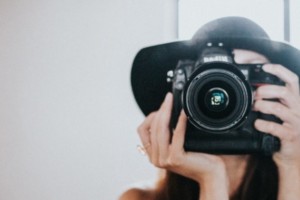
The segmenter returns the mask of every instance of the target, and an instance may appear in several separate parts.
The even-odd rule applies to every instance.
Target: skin
[[[245,171],[249,156],[245,155],[223,155],[219,156],[196,152],[185,152],[183,147],[187,118],[184,112],[181,112],[177,125],[173,133],[172,140],[170,137],[169,125],[171,114],[173,98],[172,94],[168,93],[159,110],[148,115],[142,124],[139,126],[138,131],[141,141],[145,148],[150,162],[155,166],[162,169],[169,170],[195,180],[201,188],[200,200],[228,200],[237,189],[241,183]],[[279,177],[279,187],[278,200],[295,200],[300,198],[300,110],[299,81],[297,75],[293,73],[283,66],[274,64],[267,64],[263,66],[263,70],[278,77],[285,82],[285,86],[265,85],[259,87],[255,94],[254,110],[267,114],[272,114],[280,118],[283,122],[282,124],[258,119],[255,122],[255,128],[260,131],[265,132],[278,137],[281,141],[281,147],[280,151],[273,154],[273,159],[278,167]],[[236,63],[267,63],[268,61],[263,55],[250,51],[237,49],[233,51]],[[126,192],[121,196],[120,200],[151,199],[151,192],[138,189],[133,189]],[[271,102],[266,99],[279,99],[279,102]]]

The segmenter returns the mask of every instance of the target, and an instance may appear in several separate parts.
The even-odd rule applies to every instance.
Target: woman
[[[144,114],[148,115],[138,130],[142,143],[151,163],[155,166],[166,171],[154,190],[133,189],[129,190],[122,195],[121,200],[133,199],[170,200],[182,199],[189,200],[225,200],[229,199],[250,200],[285,200],[300,199],[300,109],[299,82],[298,77],[300,70],[300,53],[297,49],[282,43],[271,41],[265,32],[258,25],[247,19],[238,17],[228,17],[213,21],[203,26],[195,35],[191,41],[166,44],[142,50],[136,57],[132,73],[132,79],[133,89],[136,99]],[[187,57],[193,53],[195,47],[201,49],[204,43],[213,41],[216,39],[225,41],[225,45],[233,50],[234,58],[236,63],[270,63],[263,66],[263,70],[280,78],[286,84],[282,86],[276,85],[261,85],[256,91],[254,97],[253,110],[267,114],[271,114],[281,119],[282,123],[259,119],[255,120],[254,127],[259,131],[270,134],[279,138],[281,143],[280,150],[269,157],[258,155],[214,155],[197,152],[186,152],[183,147],[186,131],[187,117],[182,110],[176,127],[172,134],[169,127],[172,112],[173,96],[169,91],[169,87],[162,82],[158,74],[165,74],[179,58]],[[275,102],[266,99],[279,99]],[[145,91],[146,85],[151,88]],[[162,95],[166,95],[162,103]],[[139,78],[135,78],[138,73]]]

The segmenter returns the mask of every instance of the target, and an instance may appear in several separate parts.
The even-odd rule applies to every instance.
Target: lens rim
[[[240,125],[244,121],[251,109],[252,99],[252,92],[251,87],[245,77],[239,69],[235,65],[227,63],[214,62],[214,63],[205,64],[197,69],[191,76],[185,87],[182,98],[183,102],[183,107],[188,117],[190,122],[196,127],[203,130],[210,132],[218,133],[223,132],[234,129]],[[239,107],[236,106],[234,110],[226,118],[217,120],[216,119],[212,119],[203,115],[199,115],[200,111],[196,104],[198,93],[202,88],[197,86],[207,84],[211,77],[219,77],[214,80],[226,81],[231,80],[227,83],[233,87],[234,91],[241,92],[237,94],[243,99],[241,102],[237,102]],[[229,119],[234,117],[234,121],[230,121]],[[207,123],[211,120],[215,123]],[[217,122],[221,126],[216,126]],[[228,119],[230,122],[227,123]],[[220,124],[224,123],[224,125]]]

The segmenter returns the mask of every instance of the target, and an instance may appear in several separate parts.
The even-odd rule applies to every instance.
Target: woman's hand
[[[265,85],[258,88],[256,94],[254,108],[257,111],[267,114],[272,114],[281,119],[282,124],[259,119],[254,123],[257,130],[277,136],[281,142],[281,147],[279,151],[273,154],[273,159],[277,165],[279,174],[279,183],[278,200],[295,200],[300,198],[300,119],[300,107],[299,84],[298,76],[286,68],[280,65],[268,64],[262,68],[267,72],[272,74],[278,77],[285,82],[285,86],[269,85]],[[266,101],[265,99],[275,99],[273,98],[279,99],[279,102]]]
[[[183,148],[186,129],[187,118],[183,111],[181,113],[176,127],[172,135],[169,126],[171,116],[173,97],[169,92],[166,96],[164,101],[159,110],[150,114],[140,126],[138,129],[139,134],[148,156],[151,163],[157,167],[169,170],[196,181],[201,185],[202,194],[209,194],[212,196],[213,194],[222,193],[222,199],[228,199],[228,182],[226,174],[225,165],[223,161],[220,157],[203,153],[187,152]],[[203,199],[207,199],[204,196]]]
[[[293,165],[300,167],[300,106],[299,83],[298,76],[283,66],[275,64],[266,64],[263,68],[265,71],[278,77],[285,82],[285,86],[271,85],[265,85],[258,88],[256,92],[255,99],[254,110],[267,114],[271,114],[276,116],[284,122],[281,124],[269,121],[258,119],[255,123],[255,128],[260,131],[271,134],[278,137],[281,142],[281,147],[279,152],[274,153],[273,158],[277,165]],[[267,99],[279,99],[279,102],[268,101]]]

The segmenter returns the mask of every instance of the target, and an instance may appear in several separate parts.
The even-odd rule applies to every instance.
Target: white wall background
[[[143,117],[136,105],[131,92],[129,75],[132,61],[137,51],[142,47],[175,39],[176,28],[175,23],[176,0],[94,0],[0,0],[0,200],[82,200],[117,199],[121,191],[128,184],[155,176],[156,172],[144,157],[137,153],[136,146],[139,142],[136,132],[137,125],[142,121]]]

